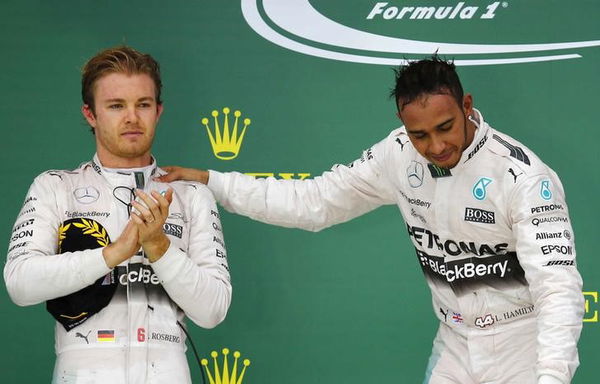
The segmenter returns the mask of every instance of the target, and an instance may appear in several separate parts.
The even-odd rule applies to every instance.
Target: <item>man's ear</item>
[[[471,116],[473,112],[473,99],[472,95],[468,93],[464,95],[463,100],[463,111],[464,109],[465,116]]]
[[[96,120],[95,115],[93,111],[89,105],[85,104],[81,107],[81,111],[84,117],[88,123],[92,128],[96,128]]]
[[[161,116],[164,109],[163,106],[163,104],[162,103],[157,105],[157,122],[159,121],[160,117]]]

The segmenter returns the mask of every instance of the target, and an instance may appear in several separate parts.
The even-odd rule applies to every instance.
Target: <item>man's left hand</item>
[[[131,217],[138,227],[139,237],[139,242],[150,262],[154,262],[162,257],[170,245],[170,241],[163,231],[163,226],[168,215],[170,203],[172,202],[173,189],[169,188],[164,196],[156,191],[152,191],[151,196],[140,190],[136,190],[136,195],[144,204],[133,200],[132,205],[138,212],[132,211]]]

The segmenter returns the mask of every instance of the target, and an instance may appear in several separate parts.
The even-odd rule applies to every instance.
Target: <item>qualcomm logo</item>
[[[547,54],[543,52],[600,46],[600,40],[570,42],[521,44],[473,44],[415,40],[372,33],[344,25],[328,18],[315,9],[311,4],[315,0],[241,0],[242,13],[249,26],[262,37],[282,47],[305,54],[328,59],[369,64],[390,65],[399,65],[406,64],[408,60],[400,56],[409,54],[420,55],[430,55],[436,52],[442,55],[458,56],[463,55],[479,55],[483,58],[457,59],[453,62],[457,65],[486,65],[549,61],[580,58],[578,53],[562,54]],[[424,20],[470,19],[493,20],[498,11],[509,5],[505,2],[493,2],[480,6],[465,5],[462,1],[450,6],[437,7],[427,6],[398,7],[386,2],[374,2],[373,6],[357,12],[356,17],[367,20],[396,20],[401,19]],[[519,57],[500,58],[496,55],[508,54]],[[356,53],[339,52],[344,50],[356,51]]]
[[[472,190],[473,196],[478,200],[484,200],[486,197],[487,192],[486,191],[487,186],[491,183],[492,183],[492,179],[485,177],[481,177],[474,186]]]

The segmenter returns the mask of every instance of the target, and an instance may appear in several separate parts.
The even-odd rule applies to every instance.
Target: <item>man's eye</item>
[[[139,106],[137,107],[142,108],[149,108],[151,106],[150,103],[141,103],[137,105]]]
[[[112,109],[121,109],[123,107],[122,104],[112,104],[107,108]]]

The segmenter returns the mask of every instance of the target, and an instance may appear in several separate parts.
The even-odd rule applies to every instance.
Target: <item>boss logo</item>
[[[163,226],[163,232],[168,235],[171,235],[182,239],[183,227],[179,225],[169,223],[165,223]]]
[[[495,212],[489,211],[474,208],[466,207],[465,210],[465,215],[464,220],[466,221],[482,223],[489,224],[495,224]]]

